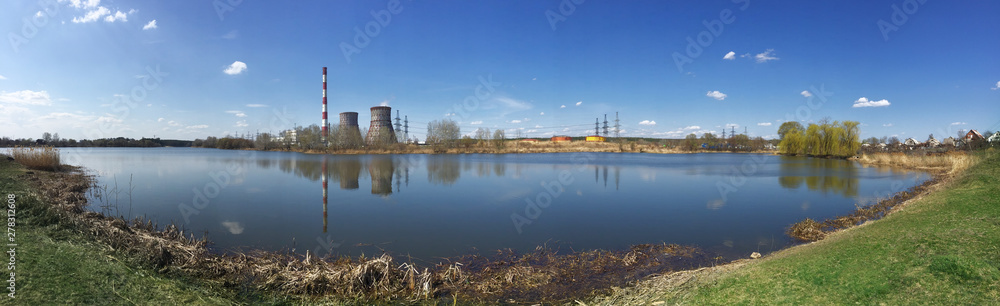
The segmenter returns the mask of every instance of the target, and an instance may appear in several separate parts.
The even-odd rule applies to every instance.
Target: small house
[[[942,145],[946,147],[954,147],[958,145],[955,138],[951,137],[947,137],[949,138],[945,138],[942,142]]]
[[[930,136],[928,140],[926,142],[926,146],[930,148],[938,147],[940,144],[941,143],[932,136]]]
[[[963,139],[968,141],[972,141],[985,139],[985,137],[976,130],[970,130],[970,131],[966,133],[965,137]]]
[[[1000,143],[1000,131],[998,131],[991,135],[987,138],[988,142],[993,143]]]
[[[907,138],[903,143],[904,145],[912,148],[913,147],[921,145],[922,143],[918,141],[913,138]]]

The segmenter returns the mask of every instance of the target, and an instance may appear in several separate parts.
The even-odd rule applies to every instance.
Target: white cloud
[[[160,117],[162,118],[158,118],[157,121],[158,122],[162,122],[166,119],[164,118]]]
[[[876,101],[869,101],[866,97],[862,97],[855,101],[852,107],[856,108],[863,107],[882,107],[889,106],[890,102],[885,99],[880,100]]]
[[[47,91],[39,91],[23,90],[9,93],[5,91],[0,92],[0,102],[5,103],[35,105],[51,105],[52,101]]]
[[[729,123],[725,125],[725,128],[729,129],[730,128],[739,128],[740,126],[740,125],[733,123]]]
[[[246,107],[259,108],[263,107],[267,107],[267,105],[263,104],[246,104]]]
[[[515,120],[517,119],[509,121],[511,123],[517,124],[523,122],[520,120]]]
[[[965,125],[968,123],[962,122],[954,122],[949,125]]]
[[[231,40],[237,38],[239,34],[238,30],[233,30],[222,36],[223,39],[227,39]]]
[[[185,128],[190,129],[202,129],[210,127],[207,125],[201,124],[203,125],[194,125],[185,127]]]
[[[731,51],[730,50],[723,58],[723,59],[728,60],[734,60],[735,58],[735,52]]]
[[[457,114],[455,113],[445,113],[444,116],[447,117],[454,116]]]
[[[1000,81],[997,82],[995,87],[991,88],[992,90],[996,90],[1000,89]]]
[[[380,102],[379,106],[389,106],[389,100],[385,100],[381,102]]]
[[[483,123],[483,121],[479,120],[477,121],[473,121],[468,124],[472,125],[479,125]]]
[[[59,0],[58,2],[62,3],[65,2],[70,2],[69,6],[74,8],[81,9],[88,9],[96,7],[100,4],[100,0],[87,0],[83,1],[79,0]]]
[[[120,11],[117,11],[113,14],[111,14],[105,17],[105,22],[107,22],[111,23],[117,21],[127,22],[127,14]]]
[[[576,102],[575,106],[579,106],[582,105],[583,102],[581,101],[577,102]]]
[[[240,120],[239,122],[238,120],[235,126],[238,127],[247,127],[248,125],[246,121],[247,120]]]
[[[699,126],[688,126],[682,129],[685,130],[698,130],[702,128]]]
[[[545,115],[545,113],[544,112],[540,112],[540,115]]]
[[[803,97],[807,97],[807,98],[812,96],[812,94],[807,90],[805,90],[800,93]]]
[[[764,52],[756,55],[753,57],[755,58],[757,63],[763,63],[772,60],[778,60],[779,58],[772,56],[773,49],[768,49]]]
[[[770,126],[773,124],[770,122],[764,122],[760,123],[757,123],[758,126]]]
[[[237,117],[245,117],[247,116],[244,112],[236,110],[230,110],[224,112],[227,113],[235,115]]]
[[[532,82],[533,81],[537,80],[536,76],[535,78],[532,78]]]
[[[182,125],[180,123],[176,122],[171,120],[166,123],[170,126],[174,126],[174,127]]]
[[[644,120],[639,122],[639,125],[645,125],[649,126],[656,125],[656,122],[654,121],[648,120]]]
[[[2,75],[0,75],[0,80],[7,80],[7,78]]]
[[[727,96],[727,95],[718,91],[709,91],[705,96],[713,98],[717,100],[724,100]]]
[[[247,70],[247,66],[244,62],[238,61],[236,61],[223,71],[225,73],[229,75],[236,75],[241,73]]]
[[[891,123],[886,123],[888,124],[884,124],[881,126],[886,127],[891,127],[894,125]]]
[[[73,23],[86,23],[93,22],[97,20],[106,15],[110,15],[110,10],[104,7],[98,7],[98,8],[87,12],[83,17],[74,17],[72,20]]]
[[[560,108],[566,108],[566,105],[561,105]]]
[[[142,30],[158,29],[157,22],[155,19],[151,21],[144,26],[143,26]]]

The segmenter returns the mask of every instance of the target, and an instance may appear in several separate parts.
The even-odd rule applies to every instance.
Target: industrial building
[[[379,144],[396,143],[397,141],[394,129],[391,123],[391,108],[387,106],[376,106],[371,108],[371,119],[370,126],[365,139],[367,145]]]
[[[586,136],[586,142],[605,142],[605,137],[597,135]]]

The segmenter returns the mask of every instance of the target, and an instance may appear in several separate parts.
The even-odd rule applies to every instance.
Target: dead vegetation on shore
[[[863,154],[856,159],[859,163],[865,166],[885,166],[929,171],[937,173],[953,174],[963,171],[972,165],[975,161],[974,157],[962,151],[952,151],[948,152],[935,154],[908,154],[899,152],[887,153]]]
[[[86,191],[92,182],[90,177],[76,169],[62,172],[26,172],[19,176],[34,186],[56,217],[56,223],[87,235],[134,264],[153,266],[161,273],[201,279],[242,294],[288,294],[307,300],[406,302],[425,301],[479,303],[550,303],[567,302],[574,298],[609,292],[610,288],[627,286],[647,276],[707,266],[712,263],[713,257],[696,248],[664,244],[637,245],[628,250],[614,251],[600,250],[562,253],[541,246],[532,252],[522,254],[509,250],[501,250],[489,255],[471,255],[446,259],[437,264],[419,266],[409,261],[401,261],[388,254],[372,257],[346,258],[318,258],[311,254],[301,255],[289,253],[258,251],[223,255],[211,253],[207,247],[209,242],[170,224],[163,227],[141,217],[130,221],[86,210],[87,202]]]

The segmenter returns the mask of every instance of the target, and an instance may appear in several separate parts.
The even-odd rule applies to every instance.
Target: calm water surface
[[[105,197],[104,204],[118,203],[117,214],[148,217],[163,224],[173,222],[191,232],[207,234],[215,251],[223,252],[253,248],[340,255],[380,254],[382,250],[425,260],[477,252],[485,255],[506,247],[527,252],[540,245],[558,246],[561,250],[624,249],[633,244],[664,242],[698,246],[731,257],[744,257],[754,251],[769,252],[793,243],[783,232],[788,225],[806,218],[822,219],[850,212],[856,205],[911,187],[929,178],[928,174],[861,167],[850,161],[743,154],[637,154],[601,153],[421,155],[315,155],[281,152],[261,152],[187,148],[62,148],[63,162],[87,167],[109,191],[118,186],[117,199]],[[90,210],[108,210],[93,203]]]

